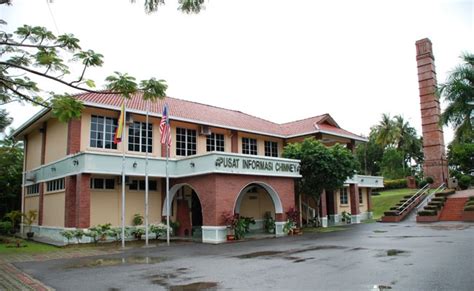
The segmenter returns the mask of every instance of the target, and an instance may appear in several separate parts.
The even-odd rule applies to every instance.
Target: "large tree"
[[[117,72],[106,78],[106,91],[96,90],[94,81],[86,78],[86,71],[93,67],[99,67],[103,64],[102,55],[91,50],[82,50],[78,39],[71,34],[55,35],[44,27],[24,25],[11,33],[0,30],[0,105],[12,102],[27,102],[39,106],[52,108],[53,113],[60,121],[67,121],[80,116],[83,105],[68,93],[60,94],[40,88],[39,81],[42,85],[46,80],[50,80],[71,90],[105,94],[119,94],[126,98],[130,98],[131,94],[140,90],[144,92],[144,98],[153,100],[164,97],[167,86],[164,81],[153,78],[137,83],[134,77]],[[71,71],[67,63],[79,64],[80,72],[78,76],[71,76]]]
[[[23,148],[22,143],[20,143],[11,138],[6,138],[0,141],[0,217],[3,217],[4,214],[10,211],[20,208],[22,178],[23,158]]]
[[[283,153],[283,157],[301,160],[301,165],[300,172],[302,177],[298,182],[298,192],[315,197],[317,201],[323,189],[328,190],[334,190],[342,187],[344,182],[355,174],[359,165],[353,154],[346,148],[338,144],[331,147],[327,147],[313,138],[308,138],[300,143],[293,143],[286,146]]]
[[[455,142],[466,143],[472,143],[474,138],[472,126],[474,103],[474,54],[466,53],[462,57],[463,63],[455,68],[450,74],[446,82],[440,85],[439,92],[447,103],[447,106],[441,116],[441,124],[446,125],[451,124],[455,130]]]

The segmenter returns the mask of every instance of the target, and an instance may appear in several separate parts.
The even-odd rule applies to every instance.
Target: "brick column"
[[[81,141],[81,118],[77,119],[74,119],[70,121],[69,121],[68,125],[67,142],[67,155],[74,154],[80,151]]]
[[[441,113],[439,100],[436,95],[436,90],[437,84],[432,45],[431,41],[427,38],[416,41],[416,46],[419,87],[422,124],[424,163],[423,167],[425,177],[432,177],[434,181],[433,187],[437,187],[444,182],[446,184],[448,177],[448,166],[445,153],[443,130],[439,123]]]
[[[65,227],[76,227],[76,200],[77,176],[76,175],[72,176],[65,177]]]
[[[47,137],[47,124],[45,121],[42,125],[42,128],[40,128],[41,136],[42,140],[41,143],[40,160],[40,164],[43,165],[45,164],[46,139]],[[44,200],[44,184],[46,184],[42,182],[40,183],[39,184],[39,196],[38,217],[38,225],[42,225],[43,224]]]
[[[328,226],[327,207],[327,195],[326,190],[323,190],[321,194],[320,206],[321,208],[321,221],[322,227],[326,227]]]
[[[90,193],[90,174],[78,174],[76,180],[77,178],[76,185],[76,216],[76,227],[83,228],[88,228],[90,225],[90,198],[91,200]]]
[[[359,206],[359,195],[358,186],[355,184],[351,184],[349,185],[350,197],[350,204],[352,220],[350,221],[353,223],[360,223],[360,219],[359,215],[360,211]]]
[[[372,197],[371,199],[372,193],[372,188],[367,188],[367,210],[368,212],[372,212]]]
[[[238,132],[234,130],[232,130],[231,133],[231,152],[234,153],[238,153]]]

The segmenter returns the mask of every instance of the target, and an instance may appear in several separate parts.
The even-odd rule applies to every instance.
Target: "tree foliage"
[[[82,50],[79,39],[70,34],[55,35],[44,27],[24,25],[13,32],[0,31],[0,106],[12,102],[25,102],[44,107],[51,108],[53,113],[59,120],[64,121],[79,117],[83,108],[83,104],[68,93],[60,94],[42,89],[39,84],[46,80],[50,80],[69,89],[84,92],[107,94],[119,94],[126,98],[130,98],[132,94],[140,90],[146,98],[153,101],[159,98],[164,98],[167,87],[165,81],[154,78],[137,83],[135,78],[125,73],[115,73],[105,79],[107,90],[96,90],[94,81],[86,78],[86,74],[89,69],[103,65],[103,55],[92,50]],[[78,76],[73,76],[69,63],[76,65],[75,69],[81,72]]]
[[[360,168],[358,172],[367,175],[380,175],[380,169],[381,163],[384,153],[384,148],[379,144],[375,140],[375,136],[371,135],[368,142],[360,144],[356,147],[356,156],[360,165]]]
[[[344,182],[355,174],[358,167],[358,163],[356,159],[350,151],[344,147],[338,144],[331,147],[327,147],[313,138],[308,138],[300,143],[293,143],[286,146],[283,153],[283,157],[301,160],[301,165],[300,172],[302,177],[298,182],[298,192],[318,197],[323,189],[330,190],[334,190],[342,187]]]
[[[21,196],[22,175],[23,161],[23,148],[22,143],[20,143],[11,138],[7,138],[0,141],[0,218],[6,213],[20,208]]]
[[[455,68],[450,74],[446,82],[440,85],[439,90],[440,94],[448,104],[441,117],[441,124],[446,125],[451,124],[455,130],[455,137],[454,141],[460,143],[472,143],[474,138],[472,127],[473,112],[474,106],[474,54],[466,53],[462,57],[463,63]]]
[[[450,167],[457,172],[460,172],[461,174],[468,175],[472,172],[474,172],[474,143],[451,143],[448,147],[448,158]]]

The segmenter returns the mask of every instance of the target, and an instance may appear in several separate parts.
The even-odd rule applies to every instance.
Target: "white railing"
[[[446,189],[446,187],[444,183],[443,183],[422,201],[416,208],[417,212],[429,203],[435,195],[436,194]]]
[[[416,202],[419,197],[426,194],[429,190],[429,183],[419,190],[412,196],[400,206],[398,208],[398,215],[400,215],[404,213],[412,204]]]

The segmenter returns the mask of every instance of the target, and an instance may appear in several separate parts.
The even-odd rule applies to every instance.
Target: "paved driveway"
[[[14,264],[19,268],[48,285],[59,290],[194,290],[203,287],[222,289],[249,290],[384,290],[474,290],[474,224],[462,223],[440,223],[425,225],[411,223],[399,224],[387,224],[373,223],[350,226],[348,230],[329,233],[307,234],[300,236],[217,245],[186,243],[150,248],[130,249],[118,254],[77,259],[65,259],[40,262],[27,262]]]

